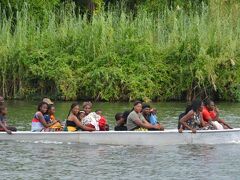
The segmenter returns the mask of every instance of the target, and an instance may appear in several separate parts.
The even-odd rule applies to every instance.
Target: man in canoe
[[[211,124],[215,127],[214,128],[219,130],[226,129],[231,129],[233,128],[224,121],[224,120],[219,118],[219,111],[217,107],[216,107],[214,102],[211,100],[207,100],[205,103],[205,107],[204,105],[202,113],[203,119],[207,124]]]
[[[128,115],[127,120],[127,127],[128,131],[139,131],[156,130],[162,130],[162,128],[159,124],[153,125],[148,122],[141,113],[142,109],[142,103],[141,101],[137,101],[134,103],[134,107],[130,114]]]
[[[150,106],[151,105],[145,104],[142,106],[142,114],[144,117],[150,124],[155,125],[159,124],[161,128],[160,129],[160,130],[164,130],[164,128],[157,120],[156,114],[154,114],[153,115],[152,110]],[[153,130],[155,130],[154,128]]]

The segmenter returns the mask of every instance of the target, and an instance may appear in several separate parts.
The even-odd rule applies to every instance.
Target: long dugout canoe
[[[142,132],[136,131],[102,131],[88,132],[84,131],[72,132],[37,132],[21,131],[15,132],[11,135],[9,135],[5,132],[0,132],[0,141],[10,141],[8,140],[23,142],[31,142],[54,143],[82,143],[94,145],[96,144],[121,145],[144,145],[157,146],[170,145],[193,144],[219,144],[240,143],[240,127],[235,129],[223,130],[200,130],[195,134],[191,133],[191,131],[185,131],[180,134],[177,129],[168,130],[162,131],[146,131]]]

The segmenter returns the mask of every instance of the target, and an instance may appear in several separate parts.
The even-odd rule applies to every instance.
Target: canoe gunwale
[[[218,133],[229,132],[233,132],[240,131],[240,128],[236,128],[232,129],[216,130],[197,130],[197,132],[196,133],[192,133],[192,131],[190,130],[184,130],[183,133],[179,133],[177,129],[171,129],[163,131],[91,131],[93,132],[88,131],[84,131],[68,132],[64,131],[54,132],[40,132],[22,131],[12,132],[12,135],[17,134],[120,134],[124,133],[133,134],[156,134],[177,133],[182,134],[189,133],[194,134],[205,133]],[[0,132],[0,135],[3,134],[7,133],[5,132]]]

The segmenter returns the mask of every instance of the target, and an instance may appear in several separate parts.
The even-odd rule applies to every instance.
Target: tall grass
[[[32,97],[38,95],[50,95],[61,99],[92,98],[96,100],[105,100],[109,101],[120,100],[133,100],[139,98],[146,100],[190,99],[197,96],[210,96],[224,100],[240,100],[239,86],[240,82],[240,24],[239,3],[234,3],[223,11],[221,4],[209,6],[203,5],[201,13],[186,12],[180,7],[170,10],[166,8],[157,15],[147,11],[143,8],[139,8],[137,14],[131,15],[123,10],[115,9],[106,11],[98,10],[90,20],[85,16],[76,16],[73,6],[62,7],[58,10],[48,10],[42,18],[34,17],[29,11],[27,6],[17,12],[16,16],[7,17],[2,9],[0,23],[0,90],[0,94],[10,98]]]

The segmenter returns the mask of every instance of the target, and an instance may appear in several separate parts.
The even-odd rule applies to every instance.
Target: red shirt
[[[210,119],[214,120],[217,116],[216,112],[214,111],[210,111],[207,109],[208,108],[204,106],[204,107],[202,111],[202,116],[204,121],[208,122],[208,119]]]
[[[105,127],[107,123],[106,118],[103,116],[102,115],[99,121],[98,120],[100,131],[106,131]]]

